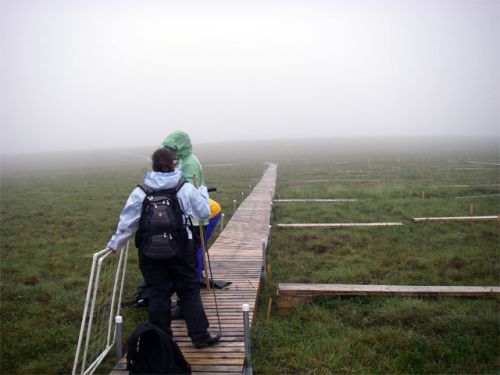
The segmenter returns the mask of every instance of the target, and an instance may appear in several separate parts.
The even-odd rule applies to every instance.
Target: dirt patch
[[[42,292],[38,294],[37,295],[35,298],[36,301],[42,303],[47,303],[51,301],[52,300],[52,296],[50,294],[43,292]]]
[[[309,241],[317,239],[317,237],[313,235],[307,234],[305,234],[298,237],[299,242],[300,241]]]
[[[312,248],[313,253],[322,254],[326,253],[330,251],[330,248],[322,245],[319,245]]]
[[[496,232],[488,231],[484,231],[481,233],[481,237],[486,238],[498,238],[499,236],[500,235]]]
[[[468,264],[467,261],[462,258],[458,256],[456,256],[448,261],[447,266],[451,268],[460,269],[467,265]]]
[[[34,286],[40,282],[40,280],[39,278],[35,276],[33,276],[26,278],[23,282],[24,285],[27,285]]]

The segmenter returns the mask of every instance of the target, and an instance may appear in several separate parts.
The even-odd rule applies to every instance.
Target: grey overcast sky
[[[493,0],[331,0],[244,1],[90,0],[85,1],[29,0],[2,0],[0,4],[1,110],[1,147],[3,153],[158,145],[170,130],[181,129],[190,133],[194,143],[222,141],[311,137],[406,136],[478,136],[499,137],[500,104],[500,2]]]

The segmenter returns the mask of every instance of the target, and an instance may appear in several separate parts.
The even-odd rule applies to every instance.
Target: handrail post
[[[261,275],[263,280],[266,281],[267,279],[267,275],[266,256],[266,240],[264,239],[262,239],[262,266]]]
[[[244,375],[252,375],[253,373],[251,361],[250,335],[249,309],[249,304],[243,304],[242,307],[243,313],[244,327],[245,349],[245,354],[244,367],[243,371]]]
[[[122,357],[122,323],[123,321],[122,316],[118,315],[115,318],[115,358],[116,362],[119,362]]]

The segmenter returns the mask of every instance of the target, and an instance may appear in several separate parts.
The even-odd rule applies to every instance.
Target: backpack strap
[[[155,190],[150,187],[144,183],[141,183],[136,186],[138,187],[142,190],[143,190],[147,197],[148,196],[153,195],[155,191]]]
[[[177,194],[184,184],[188,182],[183,178],[185,177],[181,177],[179,180],[175,189],[175,193]],[[192,221],[190,216],[185,214],[186,213],[182,212],[183,215],[186,219],[186,225],[187,227],[191,227],[193,226]]]
[[[185,177],[181,177],[178,182],[176,187],[176,191],[175,189],[176,195],[178,192],[187,181],[183,178]]]

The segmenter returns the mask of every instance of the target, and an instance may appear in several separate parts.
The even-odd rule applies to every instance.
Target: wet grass
[[[462,196],[499,194],[500,175],[498,167],[480,167],[443,160],[393,160],[364,161],[279,164],[277,198],[351,198],[359,201],[339,203],[275,203],[272,223],[374,222],[399,221],[406,225],[400,227],[331,229],[325,228],[281,229],[274,226],[267,260],[272,267],[272,276],[261,292],[257,317],[253,327],[253,367],[256,374],[297,373],[320,374],[343,373],[495,373],[499,372],[500,297],[472,298],[433,297],[429,298],[387,297],[315,297],[311,305],[299,307],[283,315],[276,310],[276,287],[279,282],[420,285],[499,285],[500,230],[497,222],[413,223],[412,217],[447,216],[469,216],[472,203],[475,215],[497,215],[500,211],[500,197],[456,198]],[[269,298],[274,300],[270,318],[266,317]]]

